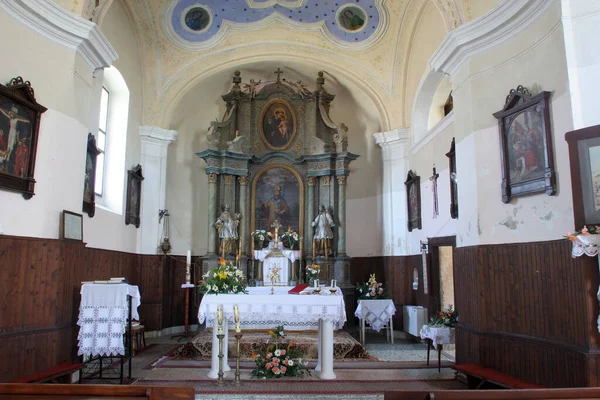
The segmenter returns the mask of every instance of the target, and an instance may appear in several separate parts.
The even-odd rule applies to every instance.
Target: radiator
[[[427,309],[420,306],[405,305],[403,308],[403,315],[404,331],[414,336],[420,336],[420,331],[423,325],[427,323],[426,319],[427,315]]]

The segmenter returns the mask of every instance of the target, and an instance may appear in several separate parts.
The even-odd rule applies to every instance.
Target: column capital
[[[217,183],[218,175],[217,173],[209,173],[208,175],[207,173],[208,179],[208,183]]]
[[[308,177],[307,178],[307,183],[309,187],[314,187],[315,185],[316,178],[312,176]]]
[[[407,157],[407,149],[410,138],[410,128],[399,128],[391,131],[376,133],[373,136],[377,144],[382,148],[383,154],[383,160],[386,161],[396,159],[402,159]]]
[[[249,177],[247,176],[241,176],[237,178],[241,186],[247,186],[249,182]]]
[[[337,181],[339,185],[344,185],[346,184],[347,176],[343,175],[339,176],[336,176]]]
[[[235,176],[226,174],[225,176],[224,174],[224,181],[226,185],[230,185],[234,183],[234,177]]]
[[[330,182],[331,178],[330,176],[322,176],[320,179],[322,187],[323,186],[330,186]]]
[[[139,129],[142,142],[147,141],[152,141],[161,142],[159,141],[167,142],[166,145],[168,145],[175,141],[178,135],[178,132],[174,130],[169,130],[157,127],[151,126],[140,126]]]

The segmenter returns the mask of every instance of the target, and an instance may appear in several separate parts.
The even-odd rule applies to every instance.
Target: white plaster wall
[[[346,204],[347,244],[347,253],[349,257],[363,257],[378,256],[382,255],[382,242],[383,238],[382,231],[382,199],[380,195],[372,197],[356,199],[348,199]]]

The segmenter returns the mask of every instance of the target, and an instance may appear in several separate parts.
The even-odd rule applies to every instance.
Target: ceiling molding
[[[556,0],[504,0],[490,11],[479,18],[463,25],[450,32],[429,60],[429,64],[433,69],[453,76],[458,70],[470,57],[494,47],[511,39],[524,31],[534,24],[549,9],[553,6]]]
[[[109,67],[119,56],[98,28],[96,24],[67,11],[51,0],[0,0],[0,8],[15,20],[56,43],[73,50],[82,57],[92,70],[99,68]]]

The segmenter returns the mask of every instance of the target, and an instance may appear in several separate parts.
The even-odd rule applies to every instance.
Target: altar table
[[[223,341],[223,353],[227,355],[228,327],[234,323],[233,306],[238,305],[242,331],[246,329],[258,329],[266,331],[282,324],[286,330],[318,330],[319,339],[318,344],[318,359],[316,371],[320,371],[319,378],[324,379],[336,379],[333,369],[333,329],[341,329],[346,321],[345,305],[343,296],[340,289],[334,294],[330,294],[328,287],[323,288],[321,295],[291,295],[287,293],[292,287],[275,287],[275,295],[269,295],[271,287],[247,287],[249,294],[209,294],[204,296],[199,307],[198,315],[199,323],[206,321],[207,327],[212,327],[213,337],[211,368],[208,377],[215,379],[218,375],[218,342],[216,325],[217,309],[219,305],[223,306],[223,326],[225,337]],[[223,370],[227,372],[230,368],[225,361]]]
[[[453,344],[455,340],[455,328],[445,327],[438,327],[423,325],[420,334],[421,338],[427,341],[428,345],[427,352],[427,365],[429,365],[430,349],[432,343],[434,347],[438,352],[438,370],[440,373],[441,367],[441,354],[442,348],[444,344]]]

